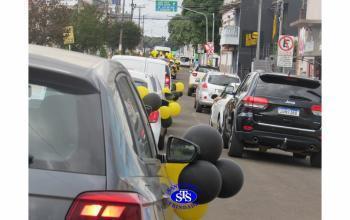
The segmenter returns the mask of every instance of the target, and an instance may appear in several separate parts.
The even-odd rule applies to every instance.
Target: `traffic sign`
[[[292,67],[293,63],[294,42],[294,38],[293,36],[285,35],[281,35],[279,36],[278,45],[278,49],[277,66],[282,67]]]
[[[177,12],[177,8],[178,8],[177,4],[177,0],[156,0],[156,11],[169,12]]]
[[[64,45],[70,44],[74,44],[74,35],[73,26],[66,26],[65,28],[65,32],[63,34]]]

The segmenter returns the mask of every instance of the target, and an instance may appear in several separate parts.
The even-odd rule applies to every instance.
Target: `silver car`
[[[162,170],[165,162],[192,162],[197,154],[198,146],[179,138],[171,137],[168,141],[168,149],[176,149],[176,155],[171,154],[175,150],[169,150],[166,157],[158,152],[147,117],[146,112],[130,76],[126,69],[117,62],[83,54],[64,50],[30,45],[29,50],[29,219],[37,220],[108,219],[167,219],[173,210],[166,204],[167,198],[166,189],[172,182]]]
[[[220,95],[228,84],[236,83],[240,83],[240,79],[237,75],[227,74],[219,72],[209,72],[204,75],[197,88],[196,93],[194,104],[194,108],[196,109],[196,112],[202,112],[203,107],[210,107],[213,105],[214,101],[211,97],[215,94]]]

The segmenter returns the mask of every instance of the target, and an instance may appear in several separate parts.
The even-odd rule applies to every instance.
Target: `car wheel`
[[[306,155],[299,153],[293,153],[293,157],[299,159],[305,159],[306,157]]]
[[[316,167],[321,167],[322,161],[321,163],[322,155],[321,157],[321,152],[317,152],[317,153],[312,154],[310,160],[311,166]]]
[[[220,123],[220,118],[219,116],[218,123],[218,130],[221,135],[221,136],[223,140],[223,145],[224,143],[223,147],[226,148],[228,148],[228,144],[229,140],[227,139],[229,139],[226,135],[225,131],[226,127],[225,129],[225,122],[222,129]]]
[[[188,96],[192,96],[193,93],[191,88],[188,88],[187,94]]]
[[[228,142],[228,155],[231,156],[238,157],[242,157],[243,153],[243,151],[244,147],[242,142],[237,138],[233,127],[232,130],[231,135]]]
[[[202,107],[197,100],[195,103],[195,108],[196,112],[202,112]]]

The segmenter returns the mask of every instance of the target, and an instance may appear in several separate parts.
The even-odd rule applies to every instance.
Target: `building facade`
[[[298,75],[307,75],[305,76],[321,79],[322,71],[321,65],[322,59],[322,49],[321,51],[322,39],[321,34],[322,30],[321,21],[322,21],[321,14],[321,0],[305,0],[302,8],[300,11],[300,15],[299,19],[289,24],[293,27],[297,27],[298,31],[299,41],[297,51],[297,58],[296,66]]]

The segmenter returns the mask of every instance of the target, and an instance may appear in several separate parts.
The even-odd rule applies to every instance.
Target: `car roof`
[[[113,77],[113,81],[117,72],[129,72],[118,62],[109,60],[95,56],[85,54],[77,52],[61,49],[42,46],[34,45],[29,45],[29,66],[31,67],[48,70],[57,73],[79,78],[88,82],[92,85],[98,90],[99,90],[100,85],[99,81],[103,81],[107,83],[110,81],[111,77]]]
[[[131,77],[144,80],[146,83],[147,78],[148,80],[148,75],[144,73],[137,71],[133,70],[129,70],[129,72],[131,76]]]
[[[167,64],[164,60],[152,58],[142,57],[138,56],[122,55],[114,55],[113,57],[112,55],[112,60],[124,59],[125,60],[132,60],[146,62],[144,61],[150,62],[157,63],[165,65]]]

